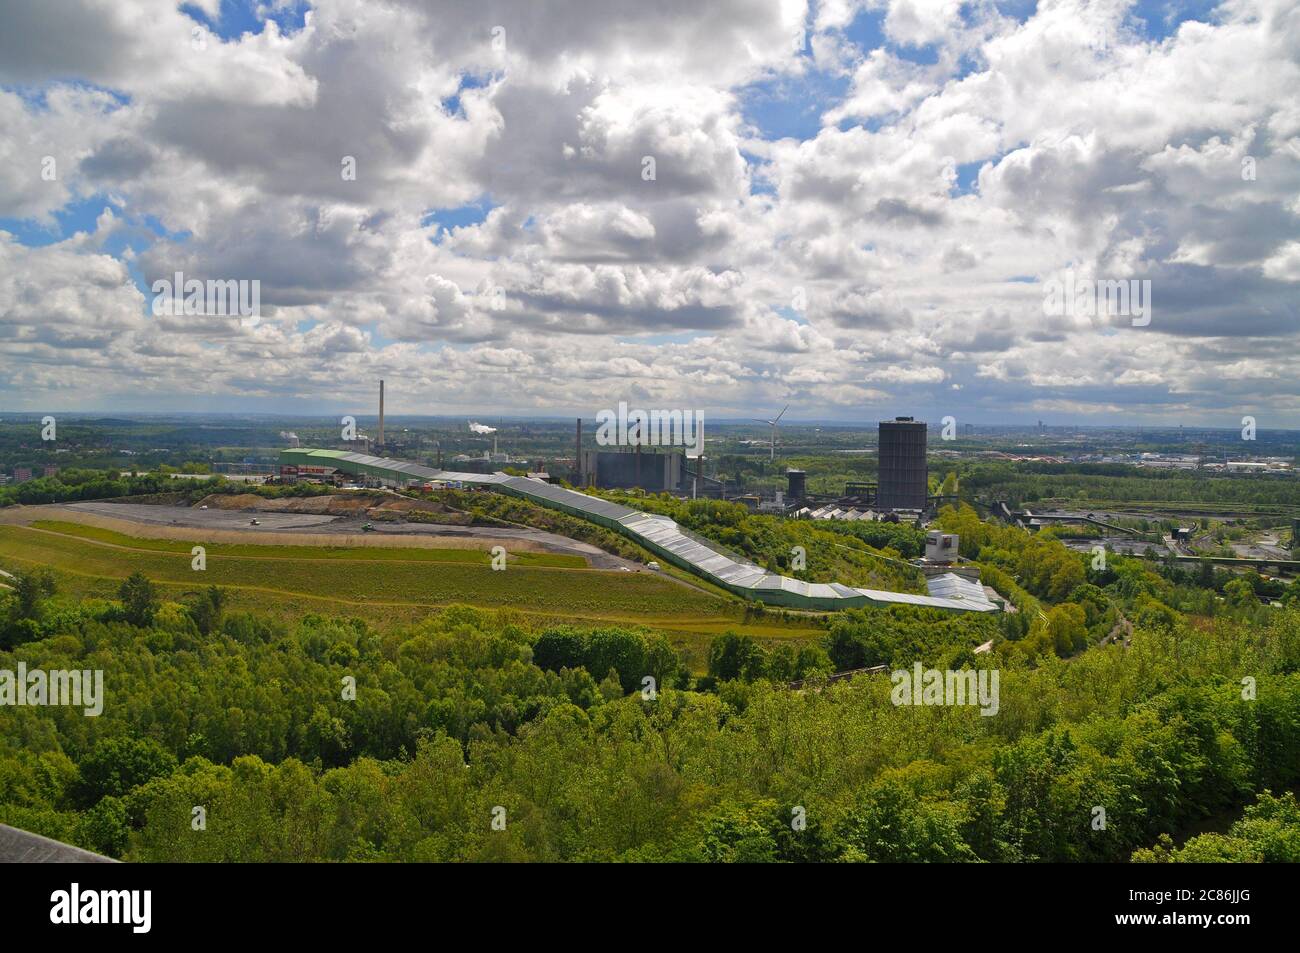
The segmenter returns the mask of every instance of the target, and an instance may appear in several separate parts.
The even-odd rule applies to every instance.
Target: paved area
[[[53,507],[75,511],[94,513],[112,518],[157,525],[173,525],[209,529],[281,530],[311,528],[317,533],[340,518],[333,516],[297,513],[251,512],[210,508],[205,510],[194,507],[106,502],[84,502],[68,504],[54,504]],[[261,526],[253,527],[249,521],[255,517]],[[348,530],[355,532],[356,526]]]
[[[221,534],[216,542],[252,542],[272,536],[276,543],[286,545],[383,546],[417,545],[454,548],[484,548],[499,543],[509,549],[583,557],[592,568],[611,571],[650,572],[644,565],[606,552],[595,546],[553,533],[525,527],[471,527],[428,523],[373,522],[373,531],[363,531],[364,518],[311,514],[212,509],[183,506],[122,503],[101,501],[16,507],[0,512],[0,522],[30,523],[39,520],[63,520],[115,528],[99,518],[159,529],[141,535],[156,535],[164,538],[189,529]],[[255,516],[260,525],[250,525]],[[130,531],[119,524],[119,531]]]

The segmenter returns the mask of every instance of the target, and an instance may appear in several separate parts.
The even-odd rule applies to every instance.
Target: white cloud
[[[960,392],[963,410],[995,418],[1042,406],[1102,415],[1218,414],[1243,402],[1287,413],[1300,401],[1276,380],[1295,380],[1300,290],[1300,10],[1285,0],[1228,0],[1209,22],[1186,21],[1164,41],[1144,36],[1127,0],[1042,0],[1024,21],[954,0],[730,0],[668,3],[499,0],[444,5],[318,0],[300,27],[227,37],[204,33],[174,2],[83,0],[69,16],[53,5],[8,5],[0,19],[0,216],[19,223],[0,227],[0,397],[15,407],[44,401],[86,407],[121,397],[187,393],[325,399],[380,369],[423,406],[561,409],[616,398],[621,388],[720,414],[793,400],[809,415],[940,409]],[[153,319],[131,270],[141,279],[172,273],[261,280],[265,316],[255,329],[211,319]],[[1064,273],[1152,280],[1156,305],[1151,325],[1043,314],[1041,281]],[[794,79],[791,89],[845,89],[814,103],[816,135],[803,140],[762,132],[782,118],[750,95],[751,82]],[[887,47],[859,50],[845,32],[861,15],[882,16]],[[39,245],[60,235],[57,212],[85,234]],[[58,160],[54,179],[40,177],[45,155]]]

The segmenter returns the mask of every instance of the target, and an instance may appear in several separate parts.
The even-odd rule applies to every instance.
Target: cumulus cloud
[[[236,28],[217,0],[70,0],[0,4],[0,390],[9,406],[110,406],[125,394],[169,408],[176,394],[333,402],[381,370],[411,409],[589,409],[626,396],[708,408],[715,415],[792,401],[808,417],[954,412],[994,419],[1029,413],[1215,420],[1243,406],[1284,415],[1300,410],[1294,387],[1300,329],[1300,9],[1287,0],[1227,0],[1199,19],[1180,14],[1153,32],[1131,0],[1044,0],[1020,13],[952,0],[728,0],[672,3],[488,0],[472,4],[315,0],[300,18],[289,4],[255,6],[256,29]],[[197,278],[259,280],[264,319],[253,327],[212,316],[154,317],[148,307],[150,282],[178,271]],[[1064,277],[1152,281],[1152,320],[1051,313],[1043,283]],[[795,135],[782,123],[793,114],[816,119]]]

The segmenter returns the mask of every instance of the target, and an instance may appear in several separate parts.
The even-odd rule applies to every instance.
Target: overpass
[[[1092,514],[1066,513],[1034,513],[1026,509],[1023,513],[1014,514],[1018,521],[1027,521],[1036,520],[1042,523],[1048,522],[1069,523],[1086,523],[1112,530],[1116,532],[1137,536],[1143,535],[1140,530],[1111,523],[1095,518]]]
[[[1158,557],[1162,559],[1170,559],[1176,562],[1191,563],[1209,563],[1230,566],[1261,568],[1274,567],[1280,572],[1285,571],[1300,573],[1300,560],[1280,558],[1252,557],[1234,557],[1194,555],[1169,554]]]
[[[1098,519],[1090,513],[1035,513],[1027,509],[1019,512],[1012,510],[1006,501],[996,501],[987,507],[993,515],[1005,522],[1024,524],[1034,519],[1040,522],[1087,523],[1122,533],[1137,536],[1143,535],[1141,531]]]

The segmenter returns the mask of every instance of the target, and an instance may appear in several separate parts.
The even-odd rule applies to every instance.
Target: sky
[[[860,421],[903,414],[973,423],[1151,424],[1300,426],[1300,4],[1295,0],[661,0],[319,0],[0,0],[0,411],[369,412],[382,376],[391,413],[589,415],[619,403],[733,418],[769,416],[790,403],[789,419]],[[180,273],[188,280],[258,282],[257,316],[157,312],[156,283]],[[1092,315],[1087,292],[1100,280],[1135,291],[1128,309],[1117,296]]]

